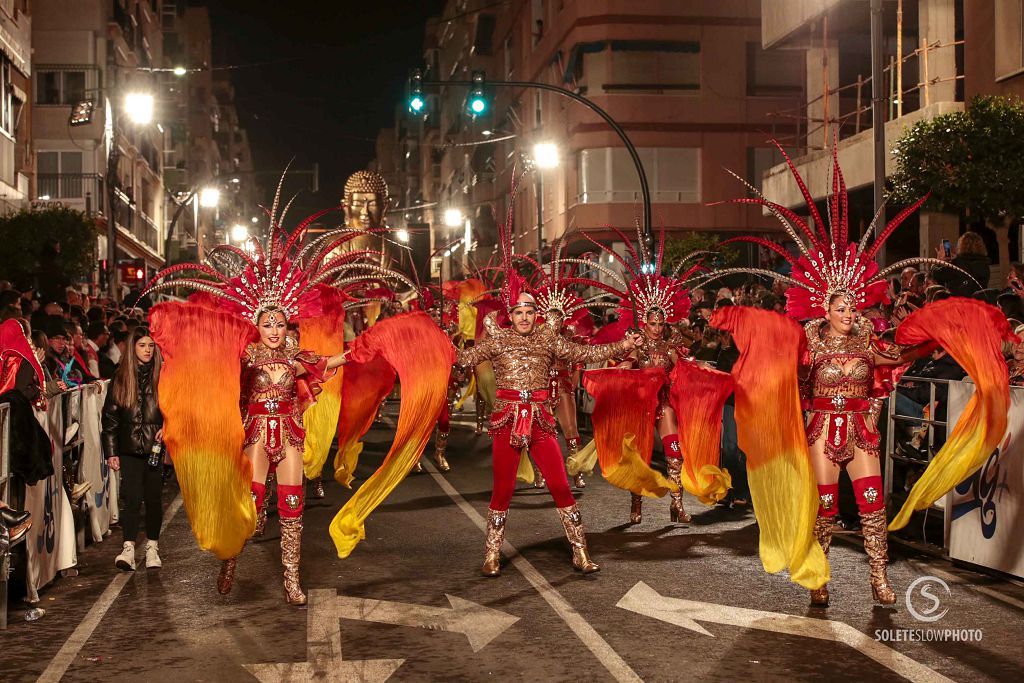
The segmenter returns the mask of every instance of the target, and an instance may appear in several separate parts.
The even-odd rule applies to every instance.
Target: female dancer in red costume
[[[159,272],[145,293],[185,286],[209,295],[206,307],[225,311],[248,324],[249,337],[259,336],[245,346],[241,359],[241,400],[245,455],[251,463],[251,494],[256,510],[262,509],[267,475],[272,467],[276,470],[278,507],[281,527],[281,548],[286,602],[301,606],[307,601],[298,581],[304,499],[303,474],[304,412],[315,400],[321,386],[345,361],[344,354],[322,356],[300,349],[287,334],[288,323],[319,315],[322,282],[346,285],[395,277],[411,285],[406,278],[373,264],[360,262],[364,257],[379,258],[378,251],[354,251],[330,258],[331,252],[356,235],[358,231],[340,230],[326,233],[299,248],[309,224],[327,212],[322,212],[304,220],[290,235],[283,231],[276,215],[278,199],[270,211],[271,233],[266,250],[256,241],[249,242],[253,253],[227,244],[213,248],[210,258],[231,275],[204,264],[180,264]],[[231,591],[236,567],[236,557],[224,558],[216,586],[222,594]],[[159,316],[154,329],[164,328],[157,341],[173,349],[178,342]]]
[[[827,556],[830,544],[834,517],[838,511],[838,482],[841,469],[845,467],[852,481],[856,502],[860,513],[874,599],[882,605],[894,605],[896,597],[886,572],[888,561],[886,514],[880,466],[877,421],[881,402],[891,389],[892,374],[931,349],[884,344],[874,336],[871,323],[858,312],[886,301],[887,276],[913,263],[945,264],[925,257],[905,260],[880,270],[874,259],[879,248],[900,223],[921,205],[924,199],[897,214],[869,248],[866,242],[874,232],[874,221],[858,244],[848,242],[848,203],[842,172],[833,156],[833,192],[829,200],[829,231],[794,167],[790,166],[819,230],[815,232],[793,212],[761,197],[735,201],[764,205],[778,217],[802,253],[798,259],[773,242],[757,237],[741,237],[736,240],[753,242],[777,253],[793,267],[788,277],[770,271],[751,269],[728,269],[715,275],[743,272],[764,275],[788,283],[786,313],[796,320],[805,321],[806,349],[801,366],[801,397],[806,416],[806,437],[819,495],[819,507],[813,533]],[[828,586],[810,591],[813,606],[827,606],[829,599]]]

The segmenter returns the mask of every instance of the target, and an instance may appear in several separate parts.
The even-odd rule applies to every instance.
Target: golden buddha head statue
[[[383,176],[373,171],[361,170],[351,175],[345,183],[343,200],[346,225],[351,228],[369,229],[381,227],[384,223],[384,216],[388,206],[388,189]]]

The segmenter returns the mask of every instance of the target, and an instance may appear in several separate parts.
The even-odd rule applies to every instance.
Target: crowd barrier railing
[[[53,474],[24,488],[24,507],[32,514],[32,527],[24,539],[25,561],[26,602],[33,604],[39,601],[38,591],[52,581],[59,573],[75,572],[78,551],[84,546],[86,532],[98,543],[110,534],[110,525],[117,521],[117,478],[109,469],[103,457],[100,438],[102,411],[109,383],[104,381],[69,390],[51,398],[47,411],[35,411],[35,417],[50,439]],[[5,497],[10,495],[11,482],[7,475],[9,471],[9,431],[4,427],[1,492]],[[6,623],[6,582],[1,591],[0,627]],[[4,403],[0,408],[7,426],[10,406]]]

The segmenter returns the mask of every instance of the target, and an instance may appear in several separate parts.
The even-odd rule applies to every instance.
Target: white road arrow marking
[[[442,608],[412,604],[334,595],[326,597],[326,603],[332,615],[341,618],[461,633],[467,637],[473,652],[477,652],[519,620],[519,618],[451,595],[446,595],[452,608]]]
[[[294,663],[273,663],[245,665],[246,670],[263,683],[303,683],[312,681],[328,683],[384,683],[404,663],[405,659],[391,659],[344,661],[342,655],[340,619],[331,613],[330,602],[335,598],[333,590],[313,590],[308,593],[307,632],[307,661]]]
[[[950,679],[881,643],[843,622],[797,616],[673,598],[662,596],[641,580],[615,605],[620,608],[683,627],[701,634],[714,637],[712,633],[697,623],[699,621],[832,641],[845,644],[911,681],[925,683],[953,683]]]
[[[451,595],[446,595],[452,608],[441,608],[404,603],[340,596],[330,589],[313,589],[308,594],[307,639],[307,662],[246,665],[247,670],[264,683],[323,681],[334,683],[360,682],[373,683],[385,681],[404,663],[405,659],[390,659],[355,661],[343,661],[342,656],[340,619],[347,619],[461,633],[467,637],[473,652],[477,652],[518,621],[518,617]]]

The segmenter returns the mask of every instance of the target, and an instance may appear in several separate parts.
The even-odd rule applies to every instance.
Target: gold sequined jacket
[[[627,342],[591,346],[572,342],[557,332],[553,324],[538,325],[530,335],[521,335],[511,328],[500,328],[494,321],[492,312],[484,321],[489,335],[474,346],[459,352],[457,362],[460,367],[469,368],[486,361],[492,361],[498,391],[490,426],[492,432],[510,423],[515,413],[508,408],[527,403],[536,404],[537,409],[532,411],[534,422],[547,431],[554,432],[554,419],[547,403],[551,369],[557,361],[586,364],[599,362],[623,355],[627,350]],[[512,391],[525,397],[544,392],[540,401],[523,401],[517,398],[506,398]]]

